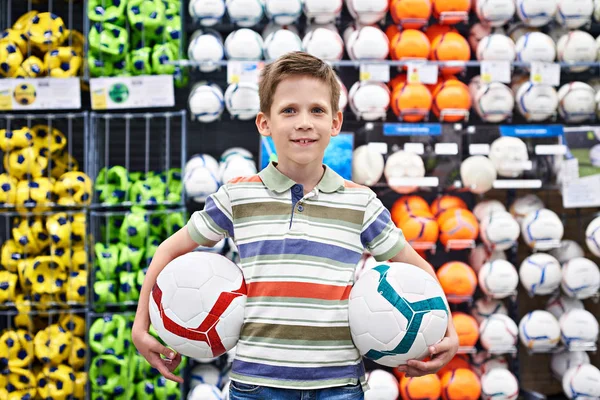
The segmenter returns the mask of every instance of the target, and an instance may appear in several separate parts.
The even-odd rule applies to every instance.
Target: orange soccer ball
[[[432,6],[430,0],[391,0],[390,13],[395,24],[401,25],[406,29],[419,29],[427,23],[432,13]]]
[[[456,354],[448,363],[437,372],[438,377],[442,377],[446,372],[455,370],[461,368],[472,369],[472,366],[468,354]]]
[[[432,95],[426,86],[420,83],[405,83],[397,86],[393,92],[391,102],[392,109],[395,115],[402,118],[403,121],[410,122],[416,122],[421,121],[426,117],[430,110],[432,105]]]
[[[433,0],[433,5],[432,3],[434,17],[444,24],[456,24],[464,20],[465,14],[467,14],[467,16],[471,6],[471,0]]]
[[[430,41],[424,33],[418,30],[412,29],[405,29],[395,35],[390,43],[390,54],[393,60],[422,59],[424,60],[428,58],[430,54],[431,46]]]
[[[470,109],[472,104],[471,96],[468,87],[463,83],[455,79],[449,79],[441,82],[435,87],[432,93],[433,99],[432,109],[437,118],[446,122],[457,122],[463,120]]]
[[[434,200],[431,206],[431,210],[434,215],[438,217],[443,213],[448,210],[456,208],[468,209],[467,205],[464,200],[459,197],[451,195],[442,195]]]
[[[432,43],[436,37],[443,34],[450,32],[458,33],[458,32],[455,27],[448,25],[437,24],[433,24],[426,29],[425,33],[428,38]]]
[[[429,212],[429,205],[422,197],[415,195],[405,195],[396,200],[392,206],[391,211],[390,211],[392,219],[397,226],[404,220],[405,215],[418,210],[424,210]]]
[[[436,61],[468,61],[471,56],[471,50],[468,42],[461,34],[454,32],[448,32],[438,36],[433,40],[431,44],[430,59]],[[441,72],[445,75],[460,73],[465,67],[449,67],[445,66],[441,68]]]
[[[429,211],[425,210],[416,210],[408,214],[401,220],[398,226],[402,231],[407,241],[412,244],[415,243],[433,243],[437,242],[439,234],[439,229],[438,224]]]
[[[403,377],[400,381],[400,395],[403,400],[412,400],[416,399],[423,400],[437,400],[441,394],[441,382],[438,376],[434,374],[430,374],[419,377]]]
[[[474,347],[478,341],[479,335],[479,326],[475,318],[465,313],[461,312],[452,312],[452,317],[453,321],[459,340],[459,345],[462,347]]]
[[[463,262],[455,261],[451,262],[447,262],[438,269],[437,276],[444,291],[447,296],[458,296],[465,297],[472,296],[475,292],[477,285],[477,276],[471,267]],[[451,299],[447,299],[451,303],[461,303],[460,299],[455,300]]]
[[[393,92],[396,88],[402,84],[406,83],[407,79],[407,75],[402,73],[397,75],[388,82],[388,86],[391,92]]]
[[[441,380],[442,390],[442,398],[445,400],[478,400],[481,394],[481,387],[480,380],[474,372],[469,369],[460,368],[453,371],[450,371],[444,374]]]
[[[443,245],[446,246],[450,240],[474,240],[478,237],[479,231],[479,224],[475,216],[468,210],[456,208],[443,212],[438,218],[438,222],[440,229],[440,240]]]

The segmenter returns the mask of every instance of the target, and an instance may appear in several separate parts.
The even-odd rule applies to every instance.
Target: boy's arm
[[[424,362],[416,360],[409,360],[407,365],[397,368],[402,372],[406,372],[406,376],[410,377],[419,376],[435,373],[450,361],[454,356],[458,349],[458,337],[452,320],[452,316],[449,312],[448,317],[448,327],[444,339],[435,345],[430,347],[431,361]],[[403,249],[395,256],[390,260],[394,262],[402,262],[414,265],[422,269],[432,276],[437,280],[435,272],[431,265],[425,260],[414,250],[407,242]]]
[[[147,271],[140,293],[137,310],[132,331],[132,339],[134,344],[138,350],[148,361],[151,365],[167,378],[182,383],[183,379],[171,373],[177,366],[181,360],[181,356],[166,347],[161,345],[157,340],[148,333],[150,323],[149,312],[149,300],[152,288],[156,282],[158,276],[168,263],[174,259],[195,249],[198,245],[191,237],[188,231],[188,227],[185,226],[160,244],[155,254]],[[161,354],[169,360],[161,359]]]

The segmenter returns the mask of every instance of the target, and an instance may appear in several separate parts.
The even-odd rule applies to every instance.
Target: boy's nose
[[[301,113],[299,120],[298,118],[298,123],[296,129],[300,129],[304,130],[312,128],[312,121],[311,121],[309,113]]]

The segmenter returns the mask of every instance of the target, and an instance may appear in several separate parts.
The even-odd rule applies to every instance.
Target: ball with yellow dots
[[[71,346],[73,337],[71,333],[65,330],[57,324],[53,324],[35,334],[34,342],[34,346],[36,358],[43,364],[58,365],[67,360],[70,354]]]
[[[23,55],[21,51],[17,45],[9,41],[5,41],[0,43],[0,75],[7,77],[12,77],[18,70],[20,66],[24,59]]]
[[[82,58],[73,47],[66,46],[51,50],[45,55],[44,59],[45,65],[51,77],[60,78],[74,77],[77,76],[81,67],[83,62]]]
[[[0,176],[0,206],[7,205],[14,205],[16,201],[16,192],[18,181],[13,177],[3,172]]]
[[[13,78],[37,78],[46,75],[46,66],[42,60],[35,56],[30,56],[23,62],[17,71],[13,76]]]

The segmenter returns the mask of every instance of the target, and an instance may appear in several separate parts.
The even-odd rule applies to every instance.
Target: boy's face
[[[279,83],[274,94],[269,116],[263,113],[257,115],[256,124],[261,135],[272,137],[276,150],[279,163],[294,164],[296,167],[322,163],[324,152],[329,143],[331,136],[335,136],[339,133],[342,123],[342,115],[341,110],[333,114],[331,106],[331,96],[329,87],[322,81],[309,76],[300,75],[286,78]]]

